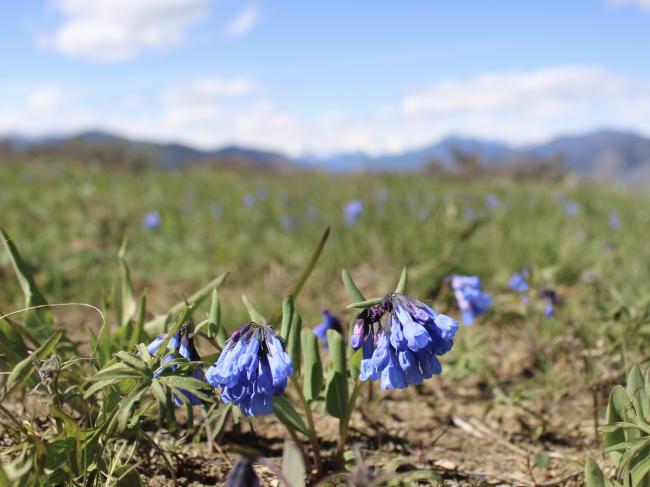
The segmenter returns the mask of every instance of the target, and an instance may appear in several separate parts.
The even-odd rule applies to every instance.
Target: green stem
[[[344,460],[343,455],[349,431],[349,423],[356,401],[361,389],[361,382],[357,379],[347,405],[345,417],[339,421],[339,441],[337,455],[337,461],[341,469],[344,465]]]
[[[295,377],[291,377],[292,384],[298,396],[305,414],[308,428],[310,432],[309,439],[313,449],[317,472],[317,477],[320,478],[324,474],[322,460],[318,438],[315,431],[315,425],[311,408],[305,397],[299,384]]]

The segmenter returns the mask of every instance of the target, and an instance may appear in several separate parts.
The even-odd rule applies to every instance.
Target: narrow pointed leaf
[[[348,391],[348,377],[346,363],[346,355],[345,344],[341,335],[334,330],[328,330],[327,335],[331,368],[328,374],[325,396],[325,403],[326,411],[331,415],[340,419],[344,419],[347,413]]]
[[[281,484],[285,487],[305,487],[306,485],[305,480],[306,470],[300,450],[293,441],[286,440],[284,444],[282,460],[282,474],[290,483],[290,485]]]
[[[282,308],[282,315],[281,330],[280,335],[282,339],[286,341],[288,340],[294,313],[294,306],[293,297],[290,295],[283,299]]]
[[[351,299],[360,302],[365,301],[365,298],[362,293],[356,285],[348,271],[344,269],[342,272],[342,279],[345,287]]]
[[[407,267],[405,266],[402,271],[398,284],[395,290],[395,293],[402,294],[404,294],[406,291],[408,281],[407,274]]]
[[[307,436],[309,435],[309,431],[304,422],[293,406],[290,400],[284,395],[273,397],[274,412],[275,416],[284,424],[290,428]]]
[[[374,299],[370,299],[363,301],[350,304],[345,308],[350,309],[355,308],[357,309],[361,309],[370,307],[378,304],[382,302],[382,298],[372,298]]]
[[[244,304],[248,311],[250,317],[252,321],[258,324],[262,324],[263,325],[267,323],[266,319],[263,315],[253,304],[247,297],[246,295],[242,295],[242,300]]]
[[[130,321],[135,317],[137,310],[137,303],[128,265],[125,259],[126,245],[126,239],[122,245],[118,253],[118,256],[120,268],[120,301],[121,313],[120,322],[121,326],[127,326]]]
[[[323,384],[323,370],[319,347],[317,338],[311,329],[306,328],[301,331],[302,335],[303,367],[304,371],[303,386],[303,393],[308,402],[318,398]]]
[[[329,226],[323,234],[315,250],[302,273],[291,288],[288,294],[292,296],[296,301],[302,289],[312,272],[321,255],[330,234]],[[271,326],[276,326],[280,321],[282,317],[281,313],[282,309],[278,309],[270,322]]]

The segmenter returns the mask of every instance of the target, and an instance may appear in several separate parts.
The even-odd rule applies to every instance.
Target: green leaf
[[[246,295],[242,295],[242,300],[244,304],[248,311],[251,321],[258,324],[263,325],[267,324],[267,320],[257,308],[253,304],[247,297]]]
[[[118,417],[118,427],[120,431],[124,431],[131,416],[131,411],[137,402],[149,388],[150,383],[146,382],[143,382],[134,387],[124,400],[120,402]]]
[[[168,316],[174,316],[181,312],[186,305],[186,301],[184,300],[172,306],[167,313],[158,316],[144,325],[144,329],[151,335],[159,335],[165,332],[165,325],[168,319]],[[193,304],[197,307],[211,294],[213,290],[221,286],[225,281],[228,275],[227,271],[219,276],[195,293],[187,300],[188,303]]]
[[[286,479],[290,482],[290,486],[282,483],[285,487],[305,487],[306,485],[305,480],[306,470],[300,450],[293,441],[286,440],[284,444],[282,460],[282,473]]]
[[[330,231],[329,226],[323,234],[315,250],[302,273],[291,288],[288,294],[292,296],[296,301],[302,289],[312,272],[321,255],[325,245],[329,237]],[[282,309],[276,311],[270,323],[274,328],[280,321],[282,316],[281,315]]]
[[[304,422],[286,395],[273,397],[274,413],[279,420],[288,427],[305,435],[305,436],[309,436],[309,431]]]
[[[301,317],[298,313],[294,313],[292,319],[287,345],[287,352],[293,364],[294,375],[296,378],[300,376],[301,368],[301,339],[302,321]]]
[[[535,453],[533,460],[533,468],[544,469],[549,465],[551,459],[548,453],[545,452]]]
[[[121,313],[120,322],[121,326],[127,326],[132,319],[134,318],[137,310],[137,303],[128,265],[125,259],[126,245],[128,241],[124,240],[118,254],[118,258],[120,266],[120,303]]]
[[[8,376],[5,385],[5,393],[7,393],[16,387],[25,385],[32,379],[36,369],[32,356],[28,356],[16,365],[12,370]],[[63,335],[63,331],[59,328],[55,333],[38,348],[34,351],[33,355],[40,360],[44,360],[54,352]]]
[[[145,362],[134,355],[124,351],[119,351],[114,354],[114,356],[130,367],[140,371],[144,371],[148,369],[147,365]]]
[[[137,318],[135,322],[135,326],[132,328],[131,335],[129,338],[128,345],[129,349],[133,349],[142,339],[144,328],[144,323],[146,315],[146,308],[147,302],[145,294],[142,294],[140,301],[139,310]]]
[[[168,376],[162,376],[158,377],[158,381],[165,385],[188,391],[200,398],[207,401],[211,399],[209,393],[212,389],[203,381],[193,377],[185,376],[170,375]]]
[[[304,376],[303,393],[307,401],[311,401],[318,398],[323,384],[323,370],[318,342],[317,338],[311,329],[306,328],[302,330],[301,342],[302,340],[303,362]]]
[[[645,381],[639,367],[635,364],[630,370],[627,380],[626,392],[631,399],[635,409],[636,413],[639,418],[650,418],[650,400],[646,394],[645,385]]]
[[[592,456],[587,461],[585,465],[585,483],[586,487],[606,487],[606,481],[604,475],[602,471]]]
[[[331,364],[331,368],[328,374],[325,396],[325,407],[327,412],[334,417],[341,419],[345,419],[347,414],[348,390],[348,377],[346,363],[346,353],[345,344],[340,334],[334,330],[329,329],[327,333],[327,337]]]
[[[642,481],[648,481],[648,475],[650,472],[650,456],[646,455],[641,456],[643,459],[638,463],[630,470],[630,474],[632,481],[632,486],[641,486]]]
[[[606,419],[608,426],[624,420],[627,416],[627,408],[632,406],[629,398],[625,390],[621,385],[616,385],[610,393],[606,415]],[[608,432],[604,435],[603,440],[606,447],[618,444],[626,441],[626,436],[624,430],[619,430]],[[613,452],[608,455],[617,466],[622,455],[618,452]]]
[[[350,374],[352,378],[356,380],[359,377],[361,361],[363,357],[363,351],[360,347],[360,349],[354,352],[350,358]]]
[[[408,280],[407,277],[407,267],[405,266],[402,271],[398,284],[395,290],[395,293],[402,294],[404,294],[406,290]]]
[[[342,279],[345,287],[351,299],[360,302],[365,300],[364,296],[354,282],[351,276],[345,268],[342,272]]]
[[[345,308],[350,309],[355,308],[360,309],[367,308],[378,304],[381,303],[381,302],[383,298],[373,298],[367,300],[350,304]]]
[[[38,288],[27,266],[9,235],[0,227],[0,236],[2,239],[10,261],[17,277],[25,299],[25,307],[43,306],[48,304]],[[25,323],[34,328],[40,338],[45,338],[53,332],[53,322],[50,312],[45,308],[40,309],[25,311]]]
[[[285,297],[282,304],[282,314],[281,331],[280,335],[283,340],[286,341],[288,340],[294,312],[294,305],[293,298],[290,294],[289,296]]]

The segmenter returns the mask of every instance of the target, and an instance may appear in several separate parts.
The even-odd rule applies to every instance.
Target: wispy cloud
[[[228,23],[225,28],[225,33],[228,38],[238,38],[242,37],[252,30],[258,23],[260,16],[259,9],[254,5],[247,5],[232,19]]]
[[[40,43],[53,48],[66,55],[102,61],[114,61],[132,57],[142,51],[159,50],[182,43],[188,26],[203,18],[206,8],[206,0],[54,0],[54,4],[62,16],[62,22],[55,31],[39,38]]]
[[[614,72],[592,66],[557,66],[532,71],[487,73],[476,76],[435,81],[424,87],[407,92],[364,116],[356,116],[334,109],[315,116],[301,116],[273,103],[267,88],[248,78],[201,78],[166,87],[147,107],[130,107],[120,102],[121,93],[106,109],[90,109],[70,91],[60,92],[47,87],[34,87],[12,106],[0,110],[0,131],[36,134],[58,133],[95,127],[130,136],[164,141],[174,140],[206,148],[235,144],[282,151],[294,155],[305,153],[328,154],[333,152],[362,150],[372,154],[397,152],[424,146],[448,135],[454,134],[524,143],[543,140],[562,133],[591,130],[602,127],[632,127],[650,134],[650,82],[646,79]],[[64,96],[66,104],[58,102]]]
[[[634,5],[646,10],[650,10],[650,0],[607,0],[607,3],[613,5],[617,6]]]

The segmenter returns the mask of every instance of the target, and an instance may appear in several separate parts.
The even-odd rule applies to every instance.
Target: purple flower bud
[[[260,487],[260,481],[252,466],[251,462],[248,458],[241,456],[234,465],[225,482],[225,487]]]

